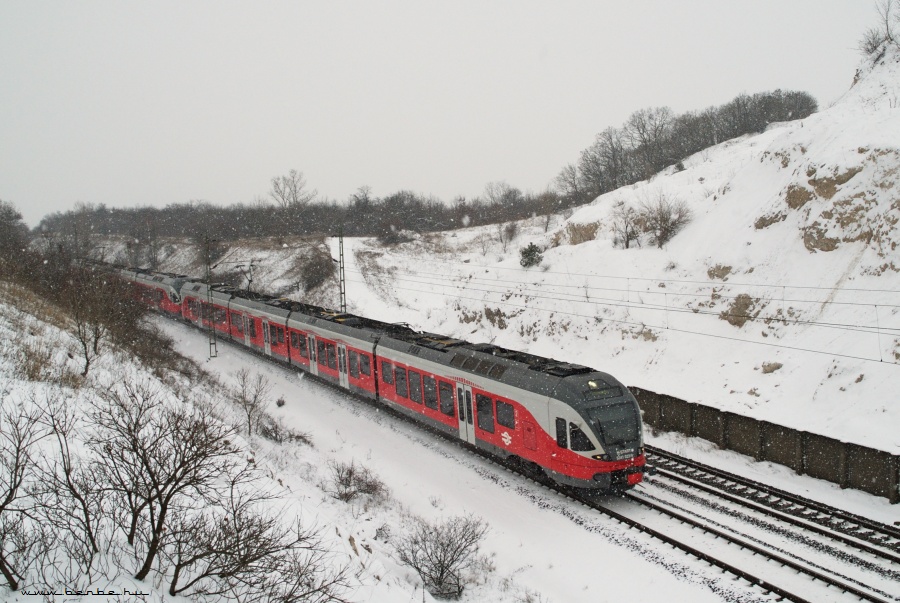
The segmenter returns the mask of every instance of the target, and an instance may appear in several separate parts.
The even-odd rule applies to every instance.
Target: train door
[[[470,386],[458,383],[456,386],[459,424],[459,435],[461,439],[473,444],[475,443],[475,436],[473,420],[473,416],[472,391]]]
[[[316,346],[316,340],[314,334],[309,334],[308,339],[308,346],[309,364],[310,372],[314,375],[318,375],[318,367],[316,353],[317,355]]]
[[[271,345],[270,338],[269,323],[267,318],[262,318],[262,325],[264,344],[265,354],[271,356]]]
[[[243,328],[244,342],[247,347],[251,346],[250,331],[250,321],[253,320],[246,315],[243,315],[242,319],[243,321]]]
[[[341,387],[348,388],[349,390],[348,364],[346,345],[339,343],[337,344],[338,352],[338,364],[339,380]]]

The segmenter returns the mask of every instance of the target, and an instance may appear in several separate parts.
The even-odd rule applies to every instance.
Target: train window
[[[569,434],[571,445],[571,449],[574,451],[582,451],[582,452],[595,450],[595,448],[591,441],[579,427],[573,423],[569,423]]]
[[[631,403],[623,403],[610,406],[591,409],[587,409],[587,414],[592,420],[592,424],[599,429],[605,443],[609,445],[621,444],[634,444],[640,437],[640,428],[639,417]]]
[[[371,374],[370,360],[369,356],[363,353],[359,353],[360,371],[363,375],[368,376]]]
[[[335,370],[337,369],[336,348],[334,344],[327,344],[327,363],[328,367]]]
[[[349,361],[349,370],[350,376],[355,378],[359,378],[359,354],[355,351],[352,350],[348,351]]]
[[[284,330],[282,327],[278,327],[277,330],[277,337],[278,343],[284,343],[285,341],[285,337]]]
[[[395,386],[397,395],[401,397],[407,397],[408,393],[406,377],[406,370],[400,367],[395,367],[394,372],[395,381],[396,385]]]
[[[393,366],[390,362],[382,361],[381,369],[383,382],[387,384],[394,384],[393,371]]]
[[[515,429],[515,417],[513,405],[507,403],[497,399],[496,404],[497,423],[510,429]]]
[[[256,338],[257,336],[256,320],[251,318],[248,321],[249,331],[251,338]]]
[[[220,324],[227,325],[227,311],[223,308],[215,308],[215,321]]]
[[[621,387],[616,386],[612,386],[599,379],[592,379],[587,382],[587,389],[583,393],[585,400],[594,400],[607,399],[620,397],[623,395]]]
[[[326,351],[326,346],[324,341],[318,339],[317,344],[317,349],[318,363],[322,366],[326,366],[327,362]]]
[[[441,412],[450,417],[454,417],[454,410],[453,387],[448,383],[441,381],[439,384],[440,406]]]
[[[423,377],[424,399],[425,405],[430,408],[436,410],[438,409],[437,388],[435,377],[427,376],[427,375]]]
[[[410,369],[408,374],[409,384],[409,398],[413,401],[420,404],[422,403],[422,386],[421,375],[417,372]]]
[[[299,348],[299,337],[298,333],[292,332],[290,334],[290,346],[293,348]]]
[[[272,344],[277,343],[277,333],[276,326],[271,324],[269,326],[269,340]]]
[[[492,433],[494,432],[493,401],[488,397],[481,394],[476,394],[476,407],[478,427],[482,430]]]
[[[555,422],[556,428],[556,437],[557,443],[560,448],[568,448],[567,432],[566,425],[566,420],[562,418],[557,418]]]
[[[299,343],[298,347],[301,357],[308,358],[307,340],[305,334],[299,334]]]
[[[232,316],[232,325],[239,333],[243,333],[243,319],[240,314],[234,313]]]

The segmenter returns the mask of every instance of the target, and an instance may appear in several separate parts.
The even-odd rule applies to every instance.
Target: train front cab
[[[591,373],[568,377],[561,380],[550,403],[550,415],[556,440],[550,466],[551,477],[562,483],[581,488],[606,491],[627,489],[641,483],[646,466],[641,429],[641,420],[638,406],[634,398],[623,385],[605,373]]]

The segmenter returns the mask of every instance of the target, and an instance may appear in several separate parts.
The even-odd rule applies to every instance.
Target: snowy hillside
[[[410,243],[385,248],[372,240],[346,240],[349,311],[475,341],[486,341],[607,370],[629,384],[792,427],[875,447],[896,454],[900,451],[900,405],[893,389],[900,376],[900,238],[900,52],[894,48],[876,64],[864,62],[847,93],[833,105],[801,121],[772,124],[765,133],[724,142],[649,180],[606,194],[568,217],[556,216],[548,231],[543,217],[522,222],[516,239],[503,245],[494,226],[420,236]],[[611,230],[615,208],[661,199],[685,202],[694,219],[661,250],[650,245],[621,249]],[[256,259],[268,272],[259,271],[253,287],[335,306],[339,301],[333,281],[307,298],[295,285],[301,276],[291,257],[308,253],[303,246],[276,248],[244,242],[225,251],[231,264]],[[541,265],[525,270],[519,264],[519,249],[532,242],[546,248]],[[163,264],[164,269],[198,274],[174,252]],[[331,240],[332,256],[338,258],[337,240]]]
[[[685,160],[684,168],[602,196],[544,234],[540,221],[525,225],[505,253],[494,232],[473,230],[429,237],[391,249],[378,249],[369,241],[352,242],[355,260],[347,290],[353,310],[385,319],[404,320],[421,328],[578,362],[609,371],[627,383],[750,416],[899,453],[900,406],[894,390],[900,376],[900,315],[900,145],[900,53],[895,49],[876,65],[863,66],[852,88],[832,106],[800,122],[773,124],[767,132],[724,143]],[[614,245],[611,214],[619,203],[633,206],[662,197],[687,203],[695,219],[664,248],[621,249]],[[521,269],[518,250],[530,241],[548,248],[540,267]],[[565,244],[575,225],[597,224],[596,239],[576,245]]]

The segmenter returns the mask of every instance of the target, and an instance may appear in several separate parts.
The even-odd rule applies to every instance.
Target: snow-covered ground
[[[287,520],[299,515],[307,526],[315,525],[334,565],[350,567],[350,588],[344,595],[353,602],[431,601],[413,572],[399,563],[393,545],[415,517],[434,519],[470,514],[484,520],[490,528],[482,546],[484,562],[461,600],[511,602],[658,600],[685,601],[766,601],[771,599],[723,574],[507,471],[402,419],[223,342],[215,359],[206,360],[209,349],[206,335],[190,327],[159,318],[159,325],[176,339],[179,351],[201,363],[206,372],[227,385],[240,367],[266,375],[273,386],[268,410],[282,419],[287,426],[310,435],[313,444],[277,445],[258,436],[238,442],[266,477],[261,486],[276,497],[271,508]],[[94,365],[87,383],[74,377],[81,367],[60,315],[48,323],[15,309],[8,295],[22,296],[21,290],[7,289],[0,303],[0,338],[4,343],[0,366],[4,406],[40,404],[48,397],[84,411],[96,388],[104,389],[127,380],[146,380],[172,394],[186,382],[175,374],[162,381],[150,371],[109,347]],[[329,495],[330,463],[352,461],[370,470],[387,485],[389,496],[376,500],[364,497],[346,504]],[[151,576],[145,583],[134,580],[127,571],[110,562],[91,579],[81,576],[71,589],[147,593],[140,600],[158,601],[176,599],[164,594],[165,582]],[[194,394],[217,409],[222,420],[240,424],[240,414],[228,404],[222,388],[206,380]],[[40,351],[45,372],[29,380],[24,375],[22,350]],[[45,601],[44,597],[0,590],[0,601]],[[80,456],[91,431],[81,427],[74,450]],[[49,458],[55,441],[51,438],[41,441],[39,458]],[[127,549],[121,542],[117,549],[127,568]],[[69,600],[98,600],[96,595],[65,597]],[[282,408],[273,402],[283,397]]]

